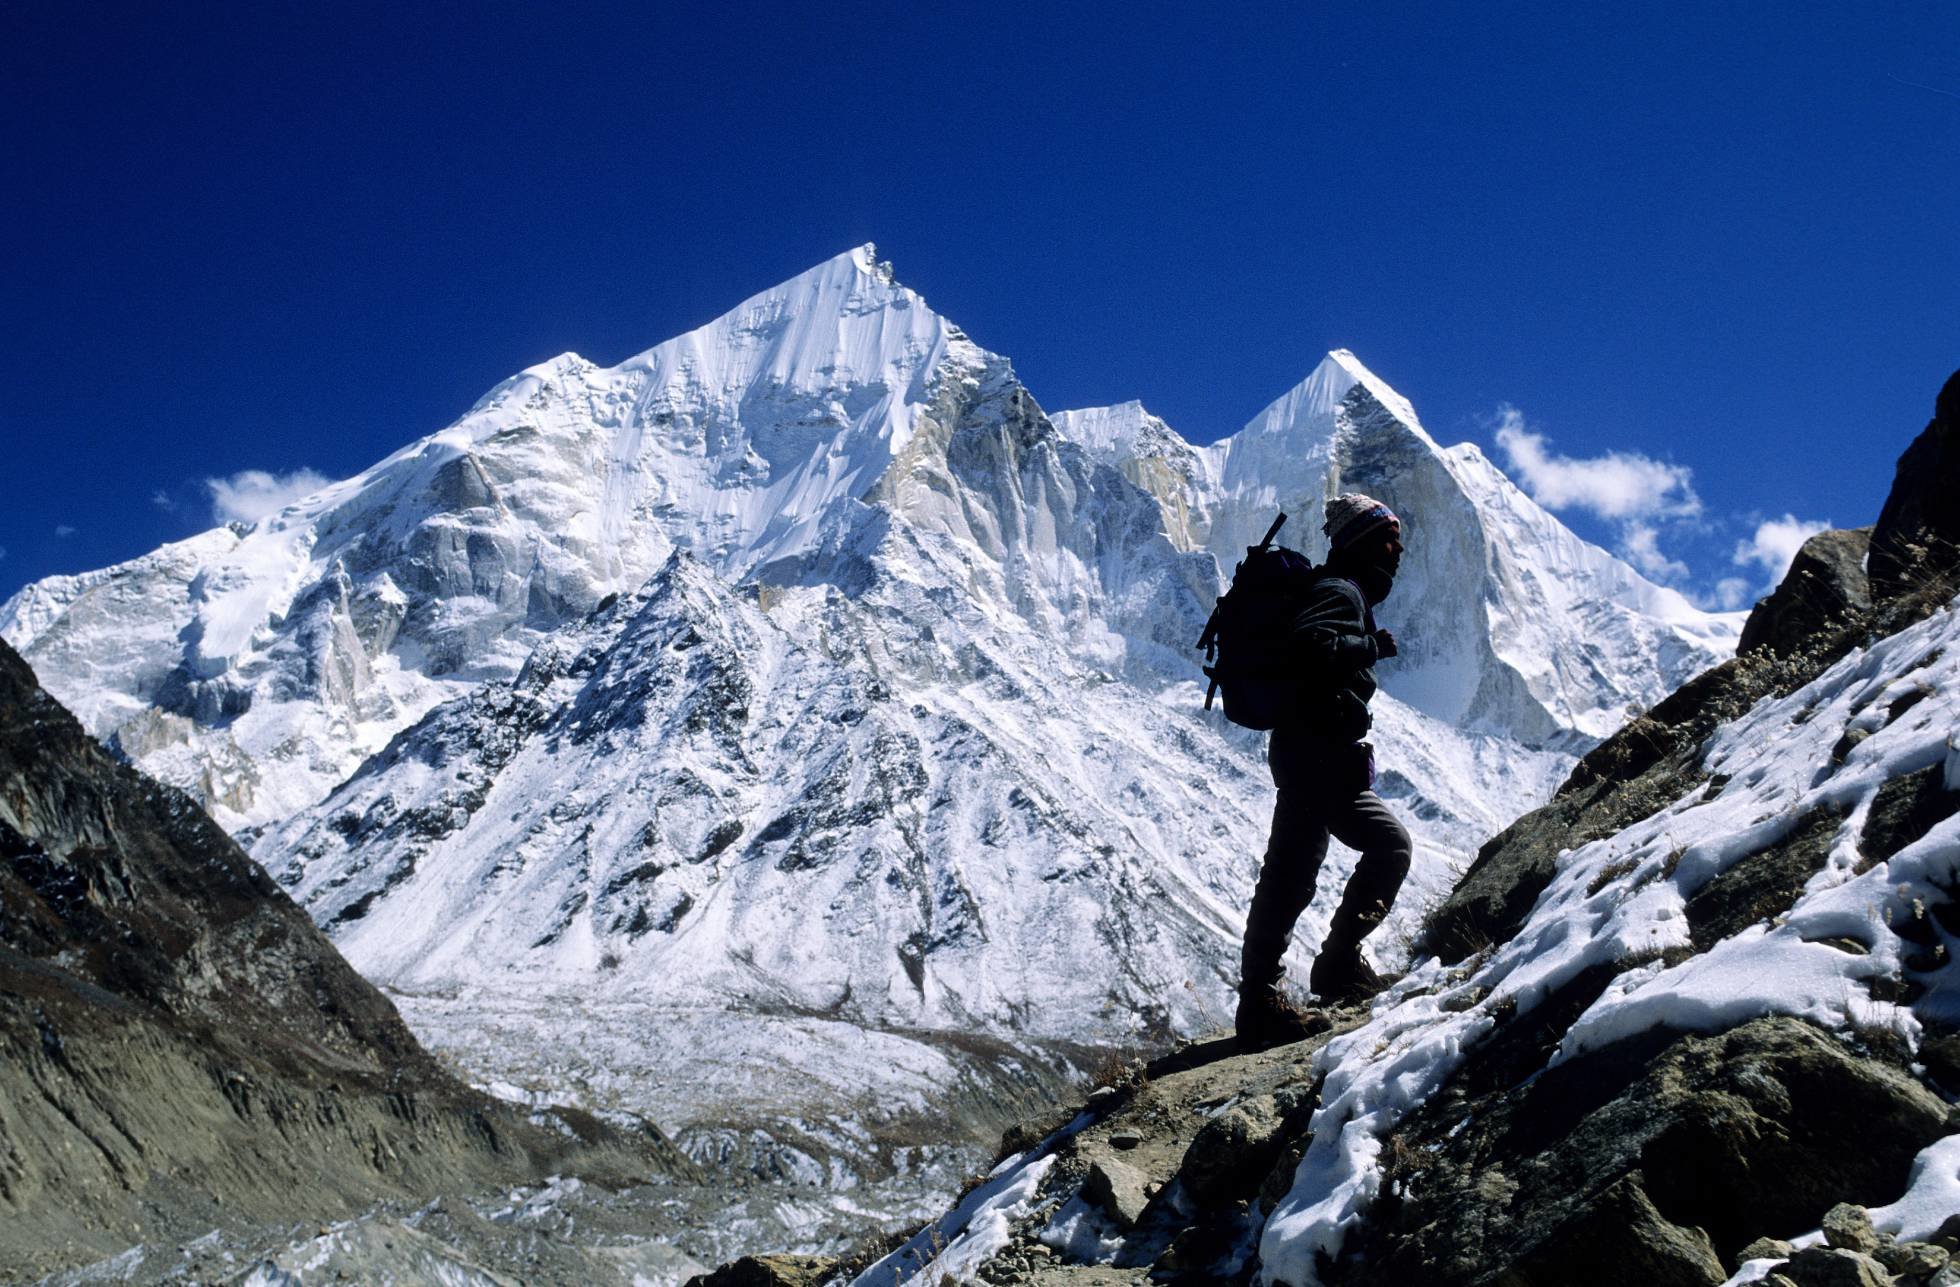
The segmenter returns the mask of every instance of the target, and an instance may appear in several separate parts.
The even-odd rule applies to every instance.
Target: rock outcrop
[[[1738,645],[1738,653],[1767,649],[1782,656],[1804,649],[1808,641],[1841,620],[1865,613],[1871,602],[1865,560],[1871,536],[1871,528],[1819,532],[1804,542],[1781,582],[1771,594],[1758,603],[1745,624]]]
[[[520,1183],[564,1170],[613,1184],[691,1170],[653,1127],[629,1133],[574,1111],[534,1116],[469,1089],[444,1070],[417,1042],[386,999],[352,970],[300,909],[183,793],[161,786],[111,757],[38,683],[19,655],[0,643],[0,1162],[0,1276],[31,1276],[117,1253],[134,1244],[261,1222],[335,1219],[379,1200]]]
[[[1868,568],[1876,597],[1887,600],[1911,593],[1927,577],[1929,561],[1949,568],[1960,545],[1960,444],[1960,372],[1953,373],[1937,397],[1934,417],[1899,459],[1894,484],[1873,531]]]
[[[1947,1105],[1903,1069],[1861,1056],[1831,1035],[1794,1019],[1763,1018],[1715,1036],[1656,1034],[1642,1049],[1610,1049],[1484,1093],[1442,1097],[1405,1126],[1388,1200],[1377,1203],[1344,1281],[1372,1286],[1420,1281],[1437,1287],[1489,1283],[1500,1266],[1519,1287],[1586,1282],[1601,1287],[1723,1283],[1738,1252],[1763,1231],[1811,1228],[1822,1213],[1844,1198],[1875,1205],[1896,1197],[1915,1154],[1948,1132]],[[1491,1061],[1506,1045],[1501,1037],[1483,1049],[1479,1062]],[[1481,1070],[1471,1067],[1456,1079],[1474,1089]]]

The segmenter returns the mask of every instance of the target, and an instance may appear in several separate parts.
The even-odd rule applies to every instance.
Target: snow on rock
[[[976,1270],[1009,1242],[1014,1221],[1028,1214],[1033,1196],[1056,1158],[1044,1155],[1021,1166],[1019,1157],[1006,1160],[987,1181],[974,1189],[951,1212],[934,1221],[853,1280],[853,1287],[893,1287],[919,1277],[928,1282],[974,1282]]]
[[[606,370],[568,353],[502,382],[453,425],[252,525],[223,528],[108,570],[34,584],[0,607],[0,629],[100,737],[150,706],[190,718],[178,745],[138,758],[144,768],[195,791],[231,829],[274,821],[314,802],[406,725],[485,680],[510,678],[543,633],[586,612],[605,593],[639,585],[678,546],[738,578],[760,563],[792,557],[817,542],[823,521],[888,469],[928,412],[927,388],[954,364],[982,362],[978,350],[901,285],[865,245],[751,299],[716,321]],[[257,772],[249,777],[224,771],[240,754]]]

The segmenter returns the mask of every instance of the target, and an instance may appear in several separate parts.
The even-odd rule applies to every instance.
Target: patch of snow
[[[1945,1222],[1960,1213],[1960,1135],[1951,1135],[1930,1145],[1915,1158],[1909,1177],[1906,1193],[1896,1202],[1870,1210],[1874,1227],[1903,1241],[1930,1240]]]
[[[1011,1241],[1013,1223],[1031,1212],[1039,1183],[1056,1160],[1052,1154],[1038,1157],[977,1187],[953,1209],[853,1280],[853,1287],[891,1287],[917,1279],[926,1284],[973,1282],[976,1270]]]
[[[1061,1254],[1067,1261],[1083,1263],[1108,1263],[1121,1249],[1124,1239],[1122,1228],[1099,1207],[1087,1201],[1078,1193],[1059,1208],[1037,1237],[1040,1242]]]

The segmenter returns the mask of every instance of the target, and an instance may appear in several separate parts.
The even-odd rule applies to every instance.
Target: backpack
[[[1288,636],[1298,595],[1317,578],[1317,571],[1306,555],[1271,544],[1287,517],[1282,511],[1257,546],[1248,547],[1245,559],[1236,565],[1231,585],[1217,602],[1197,647],[1205,653],[1204,673],[1210,680],[1204,707],[1211,710],[1214,697],[1222,692],[1224,714],[1229,721],[1254,730],[1271,730],[1289,713],[1298,697],[1301,679],[1299,657]]]

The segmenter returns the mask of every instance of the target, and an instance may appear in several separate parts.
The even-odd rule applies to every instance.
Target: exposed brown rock
[[[1868,1253],[1877,1249],[1880,1240],[1866,1208],[1853,1203],[1838,1203],[1826,1212],[1819,1226],[1829,1247]]]
[[[1797,1287],[1891,1287],[1892,1279],[1883,1266],[1866,1254],[1845,1249],[1812,1247],[1797,1252],[1777,1272]]]
[[[1401,1196],[1378,1199],[1345,1283],[1377,1285],[1419,1281],[1438,1287],[1640,1281],[1614,1276],[1614,1265],[1645,1265],[1652,1283],[1723,1282],[1725,1264],[1763,1231],[1811,1228],[1839,1201],[1882,1202],[1898,1197],[1917,1151],[1945,1133],[1945,1104],[1902,1071],[1857,1054],[1833,1037],[1796,1020],[1768,1017],[1717,1036],[1650,1035],[1642,1049],[1620,1048],[1564,1063],[1525,1082],[1450,1105],[1436,1103],[1405,1125]],[[1486,1181],[1500,1170],[1507,1182],[1494,1192]],[[1673,1266],[1662,1275],[1654,1256]]]
[[[1828,626],[1866,611],[1872,602],[1864,563],[1872,528],[1819,531],[1804,542],[1784,577],[1771,594],[1756,604],[1745,624],[1738,645],[1739,653],[1765,649],[1785,656],[1802,648],[1808,640]]]
[[[787,1255],[761,1255],[741,1258],[708,1274],[696,1276],[688,1280],[687,1287],[815,1287],[826,1280],[839,1262],[833,1257]]]

